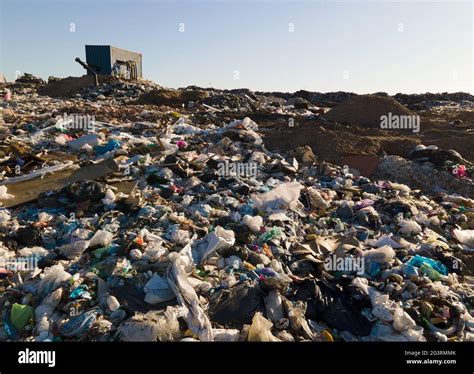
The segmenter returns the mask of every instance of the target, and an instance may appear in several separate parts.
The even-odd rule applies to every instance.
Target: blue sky
[[[295,91],[301,89],[324,92],[340,90],[367,93],[382,91],[390,93],[450,92],[461,91],[474,93],[473,34],[474,12],[470,1],[319,1],[288,1],[278,0],[256,1],[233,1],[87,0],[64,1],[58,0],[0,0],[0,71],[12,81],[16,71],[33,73],[44,78],[50,76],[79,76],[85,72],[74,60],[75,56],[85,58],[84,44],[106,44],[143,53],[143,76],[167,87],[197,86],[224,88],[246,87],[255,90],[278,91]]]

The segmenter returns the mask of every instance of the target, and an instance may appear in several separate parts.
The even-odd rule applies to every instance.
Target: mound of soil
[[[56,97],[70,97],[78,93],[80,93],[83,88],[95,85],[95,80],[94,76],[90,75],[86,75],[79,77],[69,77],[53,81],[42,87],[38,89],[38,94],[45,96]],[[105,83],[109,83],[115,79],[114,77],[106,75],[98,75],[99,84]]]
[[[390,114],[395,115],[415,115],[415,113],[402,105],[393,98],[374,95],[357,95],[351,97],[335,107],[324,115],[326,119],[347,124],[352,124],[374,128],[380,128],[381,116]]]
[[[399,155],[406,158],[418,143],[422,141],[411,133],[385,135],[382,130],[375,128],[352,127],[336,123],[329,127],[325,123],[314,120],[305,120],[299,119],[293,128],[289,127],[285,120],[274,120],[266,122],[259,122],[260,128],[264,128],[264,141],[267,148],[272,151],[286,151],[307,145],[311,147],[314,153],[319,159],[342,165],[344,164],[343,158],[350,155],[369,155],[380,156],[384,153]]]
[[[141,95],[138,99],[134,104],[147,105],[145,104],[157,105],[180,106],[191,101],[195,102],[203,100],[208,97],[208,92],[201,90],[185,90],[162,89],[156,90]]]

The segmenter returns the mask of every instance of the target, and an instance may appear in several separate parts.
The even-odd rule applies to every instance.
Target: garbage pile
[[[200,105],[177,112],[181,101],[169,101],[158,108],[150,104],[130,105],[141,93],[126,94],[131,88],[124,82],[91,88],[75,97],[62,99],[42,97],[31,91],[16,91],[12,102],[1,110],[3,120],[0,147],[0,341],[12,341],[474,341],[474,202],[471,189],[460,195],[444,189],[423,193],[412,179],[405,183],[379,175],[371,180],[346,167],[336,166],[316,156],[308,145],[278,153],[265,147],[265,129],[249,117],[233,118],[221,112],[239,113],[239,107],[261,100],[245,91],[223,93],[222,102],[213,95],[198,93]],[[472,184],[472,165],[457,154],[430,147],[417,147],[408,161],[412,167],[445,168],[451,179]],[[306,117],[314,107],[303,100],[287,100],[280,106],[265,103],[277,113],[291,112]],[[151,85],[137,91],[155,92],[148,97],[166,97]],[[85,114],[100,110],[104,118],[90,118]],[[248,97],[239,104],[230,101],[233,96]],[[61,115],[75,107],[74,116]],[[217,101],[206,105],[207,96]]]
[[[410,154],[408,159],[391,155],[384,158],[378,166],[374,176],[378,178],[385,178],[412,186],[434,194],[453,191],[465,197],[474,198],[474,184],[473,180],[474,170],[474,165],[454,150],[444,150],[432,145],[427,147],[423,145],[418,145]]]
[[[263,92],[255,92],[261,96],[272,96],[281,98],[286,101],[292,98],[301,98],[315,105],[325,107],[333,107],[357,94],[354,93],[341,91],[324,93],[318,92],[313,92],[304,90],[300,90],[293,93],[273,92],[269,93]],[[381,95],[386,96],[386,93]]]
[[[224,125],[200,127],[187,118],[164,129],[152,123],[130,123],[112,127],[104,123],[94,123],[94,131],[87,133],[56,124],[52,129],[15,129],[5,152],[0,188],[3,265],[1,271],[2,340],[66,341],[71,340],[171,341],[176,340],[227,341],[439,340],[470,340],[474,339],[472,261],[467,264],[474,247],[474,200],[446,194],[439,199],[430,198],[401,184],[352,176],[346,169],[313,160],[307,150],[296,157],[268,152],[264,145],[257,123],[245,118]],[[140,126],[139,135],[132,130]]]
[[[32,85],[41,85],[45,84],[44,80],[29,73],[24,73],[24,74],[18,77],[15,81],[15,83],[19,84]]]
[[[105,83],[97,87],[89,87],[82,90],[77,96],[89,100],[103,100],[107,97],[111,97],[119,101],[122,98],[126,98],[135,99],[147,92],[149,92],[157,88],[158,86],[148,81],[133,82],[117,81],[115,82]]]
[[[397,101],[413,110],[418,110],[429,109],[440,106],[444,106],[451,103],[454,104],[458,104],[463,102],[470,103],[474,102],[474,96],[467,93],[462,92],[450,93],[444,92],[446,93],[436,93],[414,94],[403,94],[399,93],[393,96]]]
[[[89,101],[102,101],[107,98],[112,99],[116,102],[120,103],[127,99],[136,99],[145,93],[157,89],[159,86],[152,82],[144,80],[136,81],[125,81],[111,76],[101,75],[98,76],[99,86],[94,86],[95,78],[91,75],[85,75],[81,77],[70,77],[62,79],[50,79],[47,84],[38,89],[38,94],[44,96],[48,96],[56,98],[72,98],[83,99]]]

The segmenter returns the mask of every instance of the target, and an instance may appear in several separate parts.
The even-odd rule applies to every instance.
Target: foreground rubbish
[[[197,97],[200,114],[166,109],[154,112],[143,108],[140,120],[130,107],[119,108],[113,90],[122,87],[117,83],[107,91],[105,86],[97,88],[111,95],[100,99],[91,88],[74,99],[46,99],[50,112],[31,114],[37,98],[26,89],[24,96],[17,96],[16,112],[23,117],[20,123],[6,114],[4,128],[10,136],[1,138],[0,232],[0,340],[21,341],[324,341],[474,341],[474,199],[448,191],[420,191],[416,187],[382,177],[370,179],[350,170],[318,159],[309,147],[278,153],[266,149],[264,133],[258,123],[247,117],[217,121],[218,111],[239,109],[239,104],[252,110],[256,99],[249,93],[242,93],[240,102],[233,101],[232,93],[216,95],[167,93],[165,102],[178,105],[184,97]],[[416,148],[409,168],[419,167],[420,158],[443,156],[465,174],[445,176],[472,186],[470,164],[457,155],[427,151],[425,146]],[[54,111],[62,105],[88,110],[96,101],[105,103],[94,107],[112,121],[93,119],[89,127],[72,125]],[[283,110],[306,111],[307,103],[300,100]],[[389,163],[400,162],[386,157],[381,170],[390,173]],[[145,96],[157,100],[163,100],[163,93]],[[30,103],[20,98],[35,97]],[[130,86],[130,98],[137,96]]]

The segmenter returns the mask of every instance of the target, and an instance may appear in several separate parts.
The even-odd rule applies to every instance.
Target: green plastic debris
[[[28,305],[17,304],[13,304],[10,316],[10,320],[12,324],[16,329],[21,331],[28,323],[32,319],[34,308]]]
[[[265,243],[271,240],[272,239],[277,238],[281,236],[281,230],[279,227],[275,226],[276,227],[273,227],[268,231],[264,233],[260,236],[259,241],[261,243]]]

